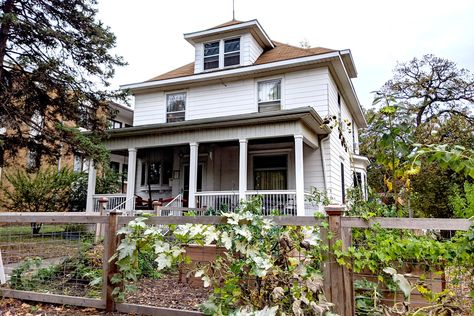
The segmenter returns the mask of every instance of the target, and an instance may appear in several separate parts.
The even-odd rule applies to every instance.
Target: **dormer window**
[[[225,40],[224,43],[224,67],[236,65],[240,65],[240,38],[236,38],[236,39]]]
[[[208,70],[212,69],[219,68],[219,41],[215,42],[209,43],[204,44],[204,70]]]
[[[208,70],[216,69],[238,65],[240,65],[240,38],[234,38],[232,39],[222,40],[213,42],[205,43],[204,46],[204,51],[203,68],[205,71]]]

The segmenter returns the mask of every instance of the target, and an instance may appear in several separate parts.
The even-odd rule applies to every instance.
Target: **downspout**
[[[328,183],[327,182],[326,169],[326,165],[324,157],[324,149],[323,142],[325,142],[329,139],[330,135],[330,134],[325,135],[327,136],[322,137],[318,137],[318,144],[320,149],[320,153],[322,166],[322,171],[324,183],[324,190],[327,194]]]

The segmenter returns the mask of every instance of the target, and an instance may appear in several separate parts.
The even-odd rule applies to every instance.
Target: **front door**
[[[184,178],[183,193],[183,197],[184,201],[183,202],[183,206],[186,207],[188,206],[189,190],[189,165],[184,165]],[[202,191],[202,173],[203,167],[202,169],[202,164],[198,164],[197,177],[197,190],[198,192]]]

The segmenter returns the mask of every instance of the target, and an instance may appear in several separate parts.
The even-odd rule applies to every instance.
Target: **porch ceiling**
[[[277,112],[255,113],[217,118],[195,120],[171,123],[163,123],[112,130],[108,131],[109,138],[105,143],[109,150],[116,150],[130,148],[142,148],[186,144],[192,142],[202,143],[235,140],[244,138],[251,139],[280,137],[300,134],[304,136],[307,143],[313,147],[317,146],[317,135],[329,134],[330,129],[322,125],[322,119],[312,107],[307,107],[289,110],[282,110]]]

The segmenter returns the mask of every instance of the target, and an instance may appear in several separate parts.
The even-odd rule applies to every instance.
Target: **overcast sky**
[[[390,78],[397,61],[406,61],[427,53],[450,59],[460,66],[474,72],[474,0],[453,0],[449,1],[427,0],[399,0],[395,1],[343,0],[336,1],[300,0],[235,0],[235,18],[242,21],[257,19],[270,37],[274,40],[295,45],[306,39],[312,47],[320,46],[335,49],[351,49],[358,72],[358,77],[354,82],[361,105],[370,107],[373,98],[370,92],[377,89]],[[193,47],[183,39],[183,34],[209,28],[232,19],[232,0],[172,0],[168,1],[136,0],[131,1],[117,0],[99,0],[99,17],[117,35],[117,48],[115,52],[123,56],[129,65],[118,70],[112,83],[114,88],[124,84],[144,81],[157,75],[193,61],[194,55]]]

